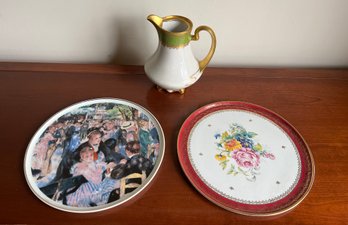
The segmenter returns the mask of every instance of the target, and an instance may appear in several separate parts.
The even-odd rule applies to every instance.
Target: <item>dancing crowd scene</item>
[[[130,188],[122,192],[122,179],[131,174],[142,174],[143,178],[149,176],[154,167],[159,153],[160,141],[158,132],[155,126],[143,112],[129,106],[110,103],[96,104],[79,108],[64,115],[47,127],[37,142],[33,151],[31,168],[33,177],[38,187],[46,196],[65,205],[76,207],[91,207],[106,204],[117,200],[124,194],[132,192],[136,187]],[[140,185],[145,180],[140,178],[131,178],[128,182],[134,182]]]

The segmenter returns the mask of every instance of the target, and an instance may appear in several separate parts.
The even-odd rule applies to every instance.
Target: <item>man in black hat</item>
[[[116,165],[114,161],[114,159],[111,154],[111,150],[101,141],[102,133],[97,129],[92,129],[88,134],[88,141],[83,143],[73,152],[67,152],[67,154],[63,156],[63,158],[57,169],[57,172],[55,177],[53,181],[57,181],[61,179],[67,178],[72,176],[70,172],[71,167],[76,163],[80,161],[80,150],[87,146],[93,148],[94,152],[94,160],[97,161],[103,161],[107,163],[112,163]]]

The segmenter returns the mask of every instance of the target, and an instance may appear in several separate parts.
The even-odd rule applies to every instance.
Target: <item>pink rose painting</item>
[[[258,167],[260,162],[260,156],[252,151],[250,148],[242,148],[238,150],[233,152],[232,158],[236,160],[237,164],[241,167],[249,168]]]
[[[256,181],[256,175],[260,174],[261,159],[263,158],[269,160],[275,160],[276,157],[271,153],[264,149],[264,148],[260,143],[256,142],[254,138],[257,134],[253,132],[249,132],[241,126],[237,124],[232,124],[229,130],[223,132],[215,135],[216,143],[218,152],[215,156],[215,158],[224,171],[228,168],[227,173],[233,175],[243,174],[247,180],[252,181]]]

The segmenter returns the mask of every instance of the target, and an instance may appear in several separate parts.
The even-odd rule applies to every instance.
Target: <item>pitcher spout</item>
[[[159,28],[161,28],[163,20],[163,18],[153,14],[152,14],[148,16],[147,19],[149,21],[158,29]]]

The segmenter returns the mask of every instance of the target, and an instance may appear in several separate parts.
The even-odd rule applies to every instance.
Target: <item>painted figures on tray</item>
[[[75,163],[71,168],[70,172],[73,177],[81,175],[88,181],[80,185],[76,191],[66,196],[68,205],[82,207],[88,207],[94,204],[98,205],[107,203],[110,194],[114,189],[119,188],[119,180],[111,179],[106,175],[110,175],[109,169],[110,169],[117,165],[110,163],[108,164],[99,158],[95,156],[95,152],[93,148],[87,146],[82,148],[79,154],[80,156],[80,162]],[[103,172],[106,172],[104,180],[103,178]]]
[[[155,164],[159,149],[159,139],[157,131],[153,124],[146,115],[136,109],[123,105],[108,103],[104,104],[96,104],[79,108],[61,117],[46,129],[37,143],[32,158],[32,175],[41,191],[47,196],[66,205],[77,207],[90,207],[105,204],[120,199],[120,189],[124,189],[120,181],[132,173],[136,173],[145,176],[149,176]],[[140,184],[142,180],[134,180]]]
[[[224,171],[227,167],[228,169],[227,174],[235,175],[239,174],[243,174],[247,180],[251,181],[255,181],[260,169],[260,161],[261,157],[266,158],[273,160],[276,158],[272,153],[267,152],[260,143],[255,143],[254,137],[258,134],[253,132],[249,132],[243,127],[237,124],[232,124],[228,130],[221,133],[215,134],[216,143],[218,154],[215,155],[215,158]]]

